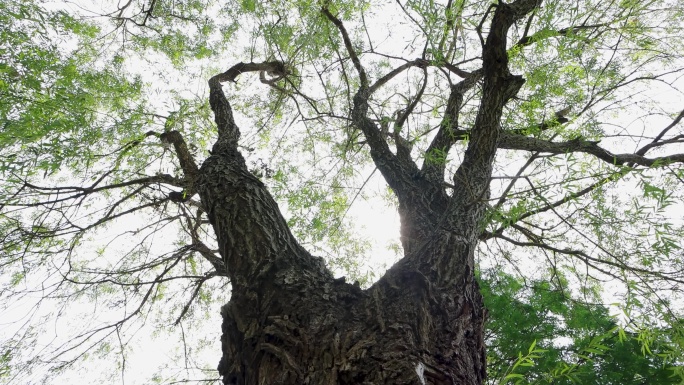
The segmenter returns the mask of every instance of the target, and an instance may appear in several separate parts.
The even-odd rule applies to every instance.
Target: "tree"
[[[173,2],[127,2],[95,22],[22,2],[2,4],[3,31],[1,169],[3,301],[39,294],[40,300],[69,306],[76,300],[92,301],[110,314],[87,325],[62,345],[31,349],[40,318],[19,326],[1,360],[7,378],[21,378],[43,362],[62,370],[89,352],[116,353],[123,373],[131,336],[150,316],[161,331],[172,324],[192,334],[193,312],[231,295],[222,309],[222,356],[218,369],[225,384],[483,384],[486,378],[485,307],[477,274],[545,282],[560,306],[546,311],[559,316],[540,345],[552,347],[560,325],[574,321],[573,312],[594,313],[596,335],[579,335],[573,345],[585,349],[546,356],[551,375],[591,382],[590,366],[611,374],[610,362],[638,362],[645,375],[662,376],[664,364],[681,374],[680,284],[684,283],[681,254],[682,228],[670,210],[682,203],[681,102],[680,1],[563,2],[528,0],[489,3],[414,1],[375,4],[361,1]],[[342,218],[376,169],[385,180],[401,219],[401,258],[374,282],[364,282],[353,254],[364,249]],[[209,112],[204,98],[179,91],[197,63],[211,59],[223,66],[209,75]],[[335,278],[325,260],[308,252],[304,244],[318,253],[339,251],[346,256],[336,261],[361,280]],[[657,351],[659,359],[600,358],[635,341],[646,352]],[[544,361],[536,340],[522,348],[494,348],[495,353],[530,350],[509,368]],[[167,105],[158,105],[145,77],[171,79]],[[620,299],[624,318],[609,317],[607,307],[590,303]],[[242,38],[251,42],[235,60],[235,46],[221,47]],[[504,366],[501,382],[526,380]],[[497,335],[493,319],[489,343],[504,340],[503,327]],[[608,280],[615,288],[612,300],[599,286]],[[528,382],[544,383],[549,378],[529,373]],[[556,371],[549,362],[578,361]],[[507,297],[517,315],[517,299],[514,289]],[[380,13],[392,15],[388,28],[377,18]],[[90,309],[64,308],[64,312],[90,314]],[[153,64],[157,75],[140,70]],[[626,343],[629,327],[636,339]]]
[[[667,346],[672,342],[659,338],[646,344],[657,354],[643,354],[644,344],[643,336],[628,335],[628,332],[621,331],[614,318],[609,315],[608,309],[601,305],[575,301],[554,288],[552,284],[546,281],[531,282],[527,286],[513,275],[500,274],[480,280],[482,291],[489,314],[486,336],[488,378],[487,383],[496,384],[510,382],[516,383],[555,384],[639,384],[647,383],[668,384],[679,384],[683,379],[668,366]],[[667,330],[659,330],[653,334],[662,336],[677,335]],[[565,338],[563,343],[557,342]]]

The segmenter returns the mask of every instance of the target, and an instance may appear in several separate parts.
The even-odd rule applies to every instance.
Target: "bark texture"
[[[279,214],[273,200],[260,182],[245,173],[244,162],[215,155],[201,170],[201,193],[219,238],[233,284],[233,294],[230,302],[222,308],[223,321],[222,356],[219,370],[226,384],[480,384],[485,377],[483,335],[484,309],[472,272],[472,245],[447,231],[437,231],[417,249],[413,258],[407,258],[395,266],[374,286],[365,291],[340,279],[334,279],[320,259],[310,255],[296,243]],[[444,268],[453,270],[448,284],[439,284],[438,271]],[[436,266],[450,261],[452,266]]]
[[[501,136],[499,122],[504,105],[518,90],[524,81],[507,70],[506,34],[510,26],[541,3],[537,0],[519,0],[511,4],[501,3],[494,7],[491,29],[483,50],[483,69],[471,73],[460,71],[465,80],[452,87],[445,119],[430,148],[448,151],[458,133],[458,114],[465,92],[482,81],[482,102],[464,159],[453,179],[454,193],[449,196],[443,188],[444,165],[426,163],[421,169],[410,159],[410,152],[399,143],[393,153],[380,129],[368,116],[368,100],[386,78],[371,86],[341,22],[326,8],[321,12],[339,29],[362,84],[353,99],[352,124],[365,135],[373,160],[399,200],[402,242],[406,256],[369,289],[363,290],[331,275],[320,258],[311,255],[295,241],[275,202],[263,184],[249,172],[237,145],[240,135],[221,85],[248,71],[265,72],[274,77],[287,76],[287,69],[279,62],[241,63],[210,80],[210,102],[215,115],[219,136],[210,157],[202,165],[193,184],[216,232],[219,248],[233,285],[231,301],[222,308],[222,357],[218,368],[225,384],[253,385],[300,384],[482,384],[485,378],[484,320],[485,311],[474,274],[474,252],[480,233],[495,153]],[[416,61],[424,69],[426,63]]]
[[[196,186],[218,238],[220,251],[228,268],[233,287],[232,300],[223,307],[223,355],[219,368],[226,384],[479,384],[485,376],[483,334],[484,311],[472,270],[472,252],[474,244],[448,231],[439,231],[439,214],[447,210],[447,196],[429,197],[433,190],[418,178],[416,192],[404,206],[429,204],[430,208],[404,210],[403,223],[420,222],[421,234],[430,234],[426,239],[412,239],[415,251],[395,266],[370,289],[363,291],[357,286],[332,277],[320,258],[313,257],[300,246],[291,234],[274,201],[263,184],[249,172],[237,148],[235,126],[232,122],[218,131],[228,139],[220,139],[201,168]],[[211,101],[219,125],[232,121],[230,107],[215,77],[212,81]],[[427,223],[425,213],[431,213],[432,224]],[[448,280],[439,272],[450,270]]]

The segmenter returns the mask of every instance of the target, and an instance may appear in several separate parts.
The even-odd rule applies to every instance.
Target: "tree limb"
[[[359,75],[360,84],[362,89],[368,88],[368,79],[365,70],[361,64],[357,54],[353,47],[347,31],[342,22],[329,11],[327,4],[322,8],[322,13],[337,27],[340,32],[342,36],[345,47]]]
[[[239,75],[246,72],[259,72],[263,71],[275,77],[284,76],[288,73],[286,66],[282,62],[276,61],[271,62],[253,63],[238,63],[223,73],[214,76],[209,80],[210,96],[210,104],[215,116],[218,132],[218,139],[213,148],[213,152],[217,152],[225,150],[232,152],[236,151],[239,138],[240,138],[240,132],[234,120],[232,109],[222,89],[221,83],[226,82],[235,82]]]
[[[457,135],[458,129],[458,120],[466,92],[472,88],[482,78],[482,70],[473,71],[470,76],[451,87],[449,98],[437,133],[425,152],[427,156],[425,161],[422,166],[422,172],[430,179],[440,182],[444,180],[444,172],[446,165],[446,158],[451,147],[456,141],[461,140],[466,137]],[[439,153],[439,159],[444,159],[444,162],[434,161],[428,161],[431,154]]]
[[[390,149],[385,137],[380,129],[368,116],[368,102],[371,95],[371,88],[369,88],[366,74],[352,45],[346,30],[341,21],[331,14],[327,7],[323,7],[322,13],[337,27],[341,34],[347,50],[359,74],[361,84],[353,98],[351,116],[353,126],[362,131],[370,148],[370,154],[374,162],[390,186],[402,201],[412,188],[410,187],[412,175],[418,175],[418,169],[412,159],[398,158]],[[413,64],[408,64],[392,71],[373,85],[373,92],[392,78],[406,69],[414,65],[424,65],[423,61],[414,61]],[[414,186],[413,190],[418,191]]]
[[[173,144],[176,155],[184,174],[184,191],[182,194],[181,200],[188,200],[195,194],[194,183],[199,169],[194,159],[194,157],[189,151],[185,140],[180,132],[173,130],[159,134],[160,140],[164,143],[169,143]],[[176,194],[169,195],[173,199]]]
[[[676,140],[681,139],[682,135],[672,139],[661,142],[662,137],[672,128],[680,123],[684,117],[684,110],[682,110],[675,119],[659,133],[653,141],[639,149],[635,154],[643,156],[651,149],[665,144],[672,143]]]
[[[507,34],[510,27],[516,22],[541,4],[541,0],[518,0],[509,4],[501,2],[496,5],[489,33],[483,48],[483,89],[482,98],[471,135],[471,139],[465,152],[463,161],[453,176],[454,187],[454,198],[460,202],[456,206],[472,204],[488,195],[493,161],[501,131],[500,122],[504,105],[517,93],[524,83],[524,79],[520,76],[512,75],[508,69]]]
[[[684,154],[675,154],[661,157],[649,158],[633,153],[614,154],[607,150],[599,146],[597,141],[589,141],[579,138],[562,142],[553,142],[536,138],[517,135],[503,132],[497,146],[502,149],[521,150],[555,154],[563,154],[575,152],[580,152],[592,155],[605,162],[618,166],[633,164],[649,167],[659,167],[674,163],[684,163]]]
[[[430,62],[424,59],[419,58],[412,61],[410,61],[394,69],[379,79],[373,84],[369,88],[369,94],[373,95],[372,94],[378,89],[388,82],[393,78],[405,70],[412,67],[425,68],[429,66]]]

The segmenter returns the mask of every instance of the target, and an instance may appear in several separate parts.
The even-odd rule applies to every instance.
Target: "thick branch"
[[[483,48],[483,94],[471,138],[462,163],[454,175],[454,198],[460,202],[456,206],[473,204],[488,195],[493,161],[500,133],[500,121],[505,103],[516,94],[524,82],[522,77],[512,75],[508,68],[508,55],[506,47],[508,30],[514,22],[520,19],[540,5],[541,0],[519,0],[509,4],[501,2],[497,4],[490,30]]]
[[[430,62],[424,59],[419,58],[412,61],[407,62],[391,71],[387,74],[379,79],[372,85],[369,88],[369,94],[373,94],[377,90],[396,76],[407,69],[412,67],[427,68],[430,64]]]
[[[545,140],[506,133],[502,133],[498,147],[502,149],[522,150],[556,154],[562,154],[574,152],[580,152],[592,155],[608,163],[618,166],[633,164],[649,167],[659,167],[674,163],[684,163],[684,154],[675,154],[661,157],[649,158],[633,153],[614,154],[598,145],[597,141],[589,141],[579,138],[568,141],[560,142],[553,142]]]
[[[174,130],[161,134],[159,137],[163,143],[169,143],[173,144],[179,162],[184,174],[185,190],[182,197],[182,200],[188,200],[194,193],[194,182],[197,176],[198,170],[199,170],[193,156],[190,152],[184,139],[180,132]]]
[[[237,77],[243,73],[250,72],[259,72],[263,71],[272,76],[279,76],[287,74],[286,66],[281,61],[270,61],[272,62],[253,63],[255,62],[245,63],[238,63],[223,73],[220,74],[213,77],[220,83],[229,82],[236,82]]]
[[[368,106],[368,100],[367,91],[359,90],[354,98],[352,113],[352,119],[353,125],[362,131],[370,148],[370,154],[374,162],[389,185],[397,195],[400,200],[409,192],[412,176],[418,174],[418,169],[414,162],[409,158],[404,157],[400,158],[391,151],[379,127],[367,116]]]
[[[323,7],[322,13],[337,27],[341,34],[347,50],[359,74],[361,84],[353,99],[353,103],[351,116],[353,125],[362,131],[370,148],[370,155],[385,179],[401,201],[405,201],[407,196],[412,189],[415,193],[421,189],[413,186],[412,176],[418,175],[418,168],[410,157],[397,157],[390,149],[385,137],[380,129],[368,116],[369,107],[368,102],[372,91],[376,90],[395,76],[411,66],[425,67],[425,62],[420,60],[409,63],[394,70],[370,87],[368,85],[368,79],[356,53],[353,48],[347,32],[341,21],[331,14],[327,7]]]
[[[450,63],[446,62],[440,64],[446,68],[446,69],[460,77],[465,79],[473,75],[476,71],[470,72],[461,69]]]
[[[628,166],[632,164],[648,167],[661,167],[675,163],[684,163],[684,154],[676,154],[665,156],[649,158],[635,153],[629,153],[615,154],[599,146],[597,141],[590,141],[579,138],[562,142],[554,142],[547,140],[517,134],[518,130],[501,132],[497,147],[500,149],[519,150],[534,152],[556,154],[565,154],[575,152],[579,152],[593,155],[606,162],[618,166]],[[470,139],[471,131],[458,129],[453,131],[453,140],[458,141]],[[669,140],[658,142],[658,145],[663,144],[670,144]],[[675,143],[680,143],[679,139]]]
[[[278,61],[270,61],[272,62],[254,63],[238,63],[225,72],[215,76],[209,80],[210,96],[210,104],[215,116],[215,120],[218,130],[218,138],[213,150],[215,152],[224,150],[235,151],[240,137],[239,129],[235,123],[232,112],[232,109],[222,89],[221,83],[226,82],[235,82],[237,77],[241,74],[247,72],[259,72],[263,71],[275,77],[287,75],[287,70],[284,64]]]
[[[292,234],[275,201],[264,184],[250,172],[237,146],[240,133],[233,119],[230,105],[221,88],[221,81],[233,81],[243,72],[263,71],[276,78],[287,74],[286,68],[279,62],[261,63],[239,63],[222,74],[212,77],[210,81],[210,101],[219,128],[219,137],[210,156],[202,164],[196,184],[204,212],[212,226],[217,237],[218,251],[223,260],[223,265],[214,259],[213,252],[197,242],[193,242],[193,249],[199,252],[217,268],[229,274],[235,293],[240,292],[242,296],[246,287],[254,288],[263,283],[272,284],[275,272],[286,273],[293,281],[316,279],[328,280],[333,278],[320,259],[313,257],[300,246]],[[193,220],[199,224],[199,217]]]
[[[379,79],[368,88],[371,95],[378,89],[402,72],[409,68],[414,67],[422,68],[424,69],[428,67],[443,67],[462,78],[468,78],[475,76],[481,76],[481,70],[470,72],[461,69],[452,64],[445,62],[440,62],[436,63],[422,58],[420,58],[407,62],[391,71]],[[479,73],[479,75],[474,74]]]
[[[451,87],[450,95],[447,104],[442,121],[440,123],[439,129],[425,153],[426,154],[425,161],[422,167],[422,172],[429,178],[434,181],[441,182],[444,180],[444,172],[446,164],[446,158],[451,147],[456,142],[464,137],[458,135],[458,121],[460,112],[464,99],[465,93],[473,87],[482,78],[482,70],[477,70],[465,79]]]

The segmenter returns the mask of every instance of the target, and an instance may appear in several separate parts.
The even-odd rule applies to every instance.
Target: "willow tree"
[[[645,331],[660,330],[661,362],[676,366],[683,344],[677,301],[684,278],[681,254],[682,228],[674,210],[682,201],[682,98],[679,77],[683,67],[680,25],[683,5],[677,1],[562,1],[518,0],[506,2],[428,1],[365,2],[361,1],[177,2],[131,1],[114,9],[52,12],[27,4],[3,3],[2,68],[2,230],[3,301],[39,294],[45,303],[70,305],[56,314],[90,314],[90,308],[71,305],[94,303],[116,320],[94,319],[60,345],[30,349],[44,318],[37,317],[18,327],[2,360],[6,376],[17,380],[45,361],[57,369],[76,363],[86,352],[115,353],[124,374],[131,335],[150,318],[162,333],[173,325],[191,334],[203,311],[228,294],[231,298],[221,309],[221,357],[218,370],[224,384],[483,384],[487,378],[486,311],[477,275],[546,282],[530,291],[515,292],[519,299],[543,291],[560,299],[540,314],[553,314],[565,300],[618,303],[623,318],[603,322],[625,339],[628,326],[649,354],[655,338]],[[358,267],[364,247],[355,239],[346,213],[377,170],[401,218],[399,258],[387,271],[366,282]],[[518,360],[504,357],[501,382],[525,380],[514,368],[531,365],[559,341],[549,336],[522,348]],[[585,362],[609,349],[594,337],[583,351],[569,352],[558,360]],[[573,365],[526,378],[529,382],[549,382],[552,376],[572,378]],[[204,94],[192,96],[193,75],[208,81],[209,112]],[[568,315],[550,322],[580,331]],[[348,270],[354,279],[336,278],[331,269]]]

